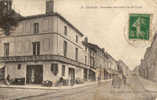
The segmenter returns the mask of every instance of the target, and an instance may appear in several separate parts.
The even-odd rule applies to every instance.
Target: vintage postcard
[[[0,0],[0,100],[157,100],[157,0]]]

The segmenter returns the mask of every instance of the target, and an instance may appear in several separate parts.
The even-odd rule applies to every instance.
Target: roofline
[[[99,49],[101,52],[102,50],[97,44],[89,43],[88,41],[88,46],[91,46],[89,45],[94,46],[95,49]]]
[[[51,13],[49,14],[42,14],[29,16],[24,17],[20,19],[20,21],[27,20],[31,19],[40,18],[51,16],[56,16],[60,18],[62,20],[72,28],[83,37],[84,36],[82,32],[81,32],[73,25],[61,15],[58,13]]]

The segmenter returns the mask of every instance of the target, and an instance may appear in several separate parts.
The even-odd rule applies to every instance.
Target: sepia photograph
[[[157,0],[0,0],[0,100],[157,100]]]

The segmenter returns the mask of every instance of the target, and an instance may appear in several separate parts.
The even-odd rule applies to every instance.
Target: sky
[[[104,48],[108,52],[117,60],[121,59],[122,60],[128,65],[130,69],[134,69],[136,66],[140,64],[140,62],[144,55],[146,48],[150,45],[151,41],[147,42],[147,41],[135,43],[129,42],[127,38],[128,20],[129,16],[128,18],[129,13],[150,13],[155,15],[154,13],[154,9],[155,5],[152,6],[147,0],[95,0],[53,0],[55,1],[54,6],[54,11],[59,13],[63,16],[76,27],[86,36],[88,37],[89,42],[91,42],[97,44],[102,48]],[[22,15],[26,16],[38,14],[45,13],[45,1],[47,0],[13,0],[13,7],[16,11],[21,13]],[[117,8],[104,8],[106,7],[119,7]],[[149,6],[149,10],[147,10],[147,6]],[[129,7],[135,7],[133,8],[127,8]],[[155,22],[152,23],[155,24]]]

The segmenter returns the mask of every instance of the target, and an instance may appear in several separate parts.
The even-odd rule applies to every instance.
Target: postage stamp
[[[148,14],[130,14],[129,19],[129,36],[128,34],[129,38],[129,39],[133,39],[138,40],[138,39],[143,40],[149,40],[150,36],[150,16],[152,15]]]

